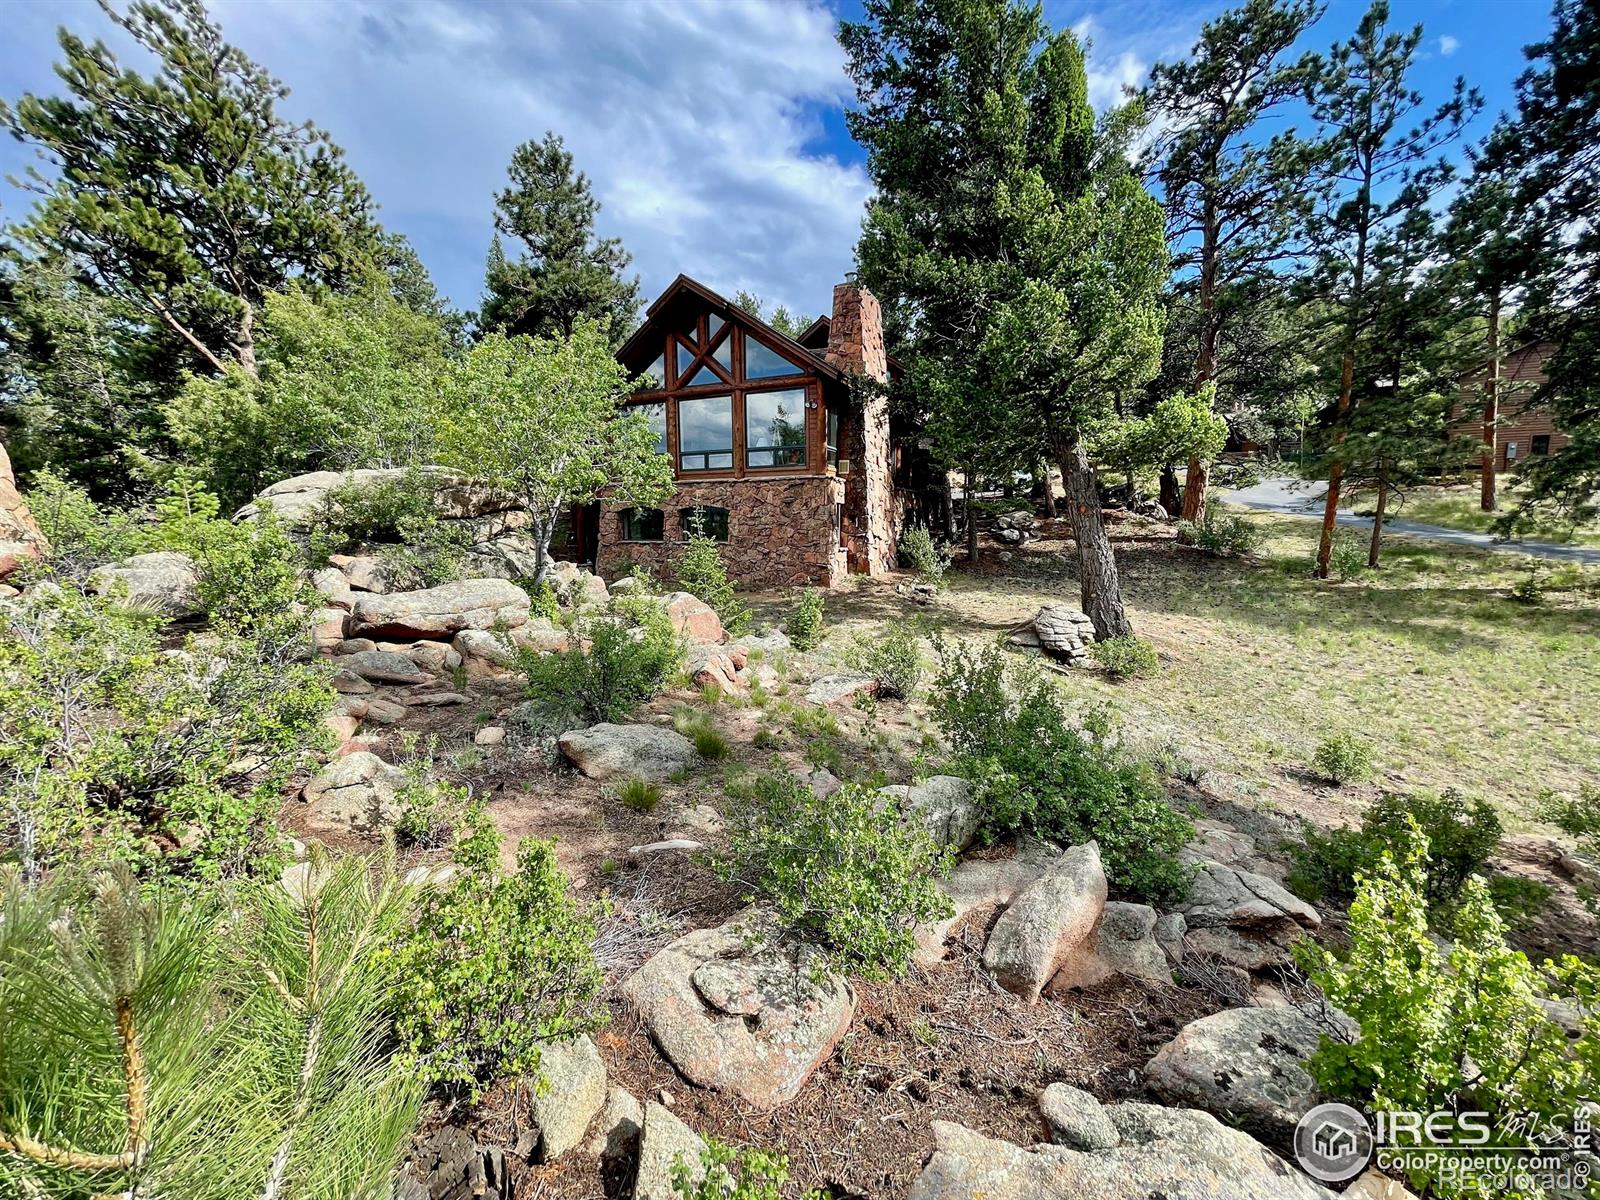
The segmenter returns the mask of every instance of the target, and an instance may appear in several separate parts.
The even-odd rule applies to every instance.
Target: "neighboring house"
[[[1536,342],[1510,352],[1502,358],[1499,394],[1499,418],[1495,432],[1494,455],[1495,470],[1501,473],[1529,460],[1555,454],[1571,439],[1555,426],[1551,408],[1546,403],[1532,408],[1531,400],[1546,381],[1544,365],[1556,347],[1550,342]],[[1486,365],[1462,377],[1457,410],[1457,434],[1482,439],[1483,387],[1488,374]]]
[[[594,561],[597,572],[610,579],[636,563],[667,579],[694,523],[724,543],[729,572],[742,586],[833,585],[852,572],[880,575],[894,568],[901,501],[896,492],[885,383],[890,379],[879,302],[852,280],[834,288],[832,316],[814,323],[798,340],[787,337],[706,287],[681,274],[647,310],[645,323],[618,351],[619,361],[651,382],[633,396],[628,408],[646,414],[675,466],[676,492],[657,509],[630,508],[607,501],[576,512],[566,554]]]

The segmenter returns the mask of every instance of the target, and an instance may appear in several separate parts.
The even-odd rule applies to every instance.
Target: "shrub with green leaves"
[[[729,577],[719,543],[705,532],[697,519],[692,522],[687,543],[676,564],[676,575],[679,587],[701,599],[716,612],[725,630],[732,635],[740,634],[748,628],[751,617],[750,610],[737,596],[735,582]]]
[[[782,1200],[784,1185],[789,1181],[789,1160],[785,1154],[768,1152],[753,1148],[741,1150],[710,1136],[695,1165],[687,1162],[680,1155],[671,1168],[671,1180],[675,1196],[682,1200]],[[799,1200],[823,1200],[820,1192],[811,1189]]]
[[[46,469],[36,472],[26,495],[30,510],[52,548],[48,564],[23,563],[24,574],[49,570],[64,578],[81,581],[98,566],[136,554],[147,548],[142,523],[138,512],[103,508],[94,502],[87,491]]]
[[[1342,827],[1323,833],[1307,827],[1302,844],[1291,849],[1294,865],[1288,881],[1297,893],[1309,899],[1346,899],[1354,895],[1357,877],[1372,872],[1381,854],[1411,827],[1421,829],[1429,848],[1425,865],[1428,900],[1442,907],[1452,903],[1469,877],[1482,872],[1502,833],[1502,823],[1491,805],[1481,798],[1471,799],[1452,789],[1441,794],[1385,795],[1366,811],[1358,828]]]
[[[404,780],[395,792],[395,802],[400,814],[394,825],[397,838],[403,844],[435,848],[449,845],[468,817],[472,805],[471,788],[439,778],[436,771],[437,736],[432,736],[424,746],[415,732],[407,731],[401,733],[402,754],[399,765],[404,773]]]
[[[1330,553],[1330,574],[1342,581],[1352,579],[1368,571],[1370,547],[1361,535],[1351,529],[1336,529]]]
[[[713,861],[719,876],[740,886],[748,900],[766,902],[776,919],[781,940],[818,946],[838,966],[876,978],[902,973],[915,947],[914,927],[949,914],[950,902],[935,884],[953,865],[949,848],[936,846],[919,822],[903,822],[898,807],[869,786],[847,783],[826,800],[818,797],[806,781],[781,769],[772,769],[730,793],[727,850]]]
[[[906,531],[901,540],[899,550],[901,561],[915,573],[919,581],[943,588],[944,577],[951,564],[951,558],[948,549],[936,543],[928,529],[922,526],[916,526]]]
[[[614,598],[605,613],[575,621],[573,644],[568,650],[545,655],[526,648],[520,652],[520,664],[527,677],[527,695],[556,711],[595,722],[620,721],[639,705],[655,696],[685,663],[684,645],[663,606],[652,597],[630,594]]]
[[[537,1071],[543,1045],[598,1028],[605,1020],[598,998],[604,980],[592,951],[596,916],[569,893],[567,880],[556,861],[553,841],[526,837],[518,846],[516,871],[505,875],[498,868],[500,837],[480,809],[470,814],[454,848],[455,875],[444,885],[423,892],[415,926],[398,937],[393,947],[398,977],[394,1006],[401,1056],[425,1081],[462,1089],[474,1100],[496,1079],[527,1076]]]
[[[435,586],[461,577],[472,535],[465,523],[441,519],[439,502],[440,476],[412,468],[397,477],[370,482],[348,482],[329,490],[311,519],[312,557],[320,563],[329,555],[377,548],[384,573],[394,590],[410,590]]]
[[[1110,676],[1116,679],[1150,677],[1159,671],[1159,660],[1156,650],[1148,641],[1129,635],[1096,642],[1092,645],[1091,651],[1095,659]]]
[[[1106,739],[1071,728],[1050,683],[1035,671],[1009,670],[999,646],[972,647],[940,644],[940,666],[932,693],[935,718],[956,755],[953,769],[974,783],[980,805],[981,835],[990,840],[1024,831],[1068,846],[1097,840],[1109,882],[1123,894],[1155,900],[1170,899],[1185,893],[1192,873],[1177,855],[1193,835],[1193,823],[1171,803],[1155,768],[1107,745]]]
[[[1310,765],[1319,776],[1338,785],[1365,780],[1374,774],[1373,750],[1370,743],[1354,734],[1340,733],[1327,738],[1320,743]]]
[[[1348,949],[1340,954],[1307,941],[1297,947],[1297,959],[1331,1003],[1350,1015],[1360,1028],[1358,1039],[1325,1036],[1309,1067],[1319,1086],[1328,1096],[1373,1109],[1421,1112],[1477,1110],[1489,1114],[1492,1146],[1560,1146],[1566,1143],[1572,1118],[1600,1078],[1600,974],[1594,966],[1569,956],[1538,969],[1505,942],[1504,927],[1482,878],[1472,877],[1463,886],[1447,930],[1452,941],[1442,946],[1430,932],[1435,922],[1426,900],[1428,845],[1417,826],[1410,824],[1359,884],[1350,912]],[[1543,1195],[1462,1185],[1424,1167],[1408,1180],[1420,1194],[1488,1200],[1492,1197]],[[1541,999],[1563,1002],[1580,1014],[1578,1036],[1572,1039],[1546,1015]],[[1514,1166],[1517,1155],[1510,1152],[1499,1166]]]
[[[811,650],[821,641],[823,624],[824,594],[820,589],[805,589],[799,594],[794,608],[785,621],[784,630],[794,648],[801,651]]]
[[[123,862],[142,874],[215,877],[274,870],[283,848],[273,820],[287,776],[329,737],[321,722],[335,700],[326,664],[305,661],[301,632],[280,627],[243,636],[224,630],[189,637],[179,648],[165,648],[154,618],[119,607],[112,599],[85,594],[70,584],[0,607],[0,711],[5,713],[7,736],[0,740],[0,783],[8,851],[32,874],[64,862]]]
[[[1214,555],[1248,555],[1258,549],[1265,539],[1265,532],[1242,515],[1223,511],[1217,504],[1208,504],[1200,522],[1184,520],[1179,522],[1177,536],[1180,543],[1191,545]]]
[[[877,683],[877,694],[880,698],[907,700],[915,694],[925,672],[925,666],[921,649],[922,626],[919,621],[890,623],[870,636],[856,641],[856,666]]]

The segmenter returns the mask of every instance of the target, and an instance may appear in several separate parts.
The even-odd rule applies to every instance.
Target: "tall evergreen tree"
[[[1548,406],[1571,441],[1557,453],[1521,469],[1528,488],[1524,501],[1508,516],[1507,529],[1538,508],[1552,508],[1577,521],[1594,515],[1600,488],[1600,377],[1593,366],[1600,357],[1600,126],[1600,6],[1592,0],[1556,0],[1551,36],[1526,50],[1532,64],[1517,82],[1517,116],[1491,140],[1490,152],[1517,173],[1516,201],[1533,231],[1553,243],[1540,246],[1530,277],[1525,334],[1554,342],[1555,349],[1546,366],[1548,381],[1533,401]]]
[[[198,0],[137,0],[125,13],[104,9],[119,28],[156,59],[156,72],[149,77],[121,64],[107,47],[62,29],[58,36],[65,60],[56,67],[69,96],[42,98],[27,93],[13,107],[0,103],[0,127],[36,146],[55,174],[29,173],[41,201],[13,235],[32,252],[68,262],[95,291],[128,305],[182,340],[197,361],[220,373],[231,360],[255,372],[255,322],[264,296],[296,278],[339,283],[371,258],[374,239],[370,198],[327,135],[310,124],[292,124],[276,111],[287,90],[225,38]]]
[[[868,211],[857,253],[861,277],[891,309],[911,375],[931,408],[929,430],[949,466],[987,465],[1029,472],[1044,455],[1060,464],[1078,551],[1082,604],[1102,638],[1129,634],[1114,557],[1104,530],[1090,448],[1159,367],[1161,316],[1159,290],[1167,265],[1160,210],[1128,168],[1127,144],[1138,127],[1138,110],[1118,110],[1098,126],[1088,99],[1082,48],[1070,31],[1051,31],[1037,5],[998,0],[868,0],[864,22],[842,24],[840,34],[860,103],[848,118],[853,137],[866,147],[878,194]]]
[[[1317,210],[1306,224],[1306,250],[1313,262],[1306,281],[1308,298],[1327,307],[1338,364],[1337,394],[1324,515],[1314,571],[1319,578],[1327,578],[1345,463],[1339,449],[1347,437],[1356,395],[1358,347],[1375,320],[1373,272],[1380,245],[1417,203],[1417,196],[1432,193],[1449,177],[1449,167],[1434,155],[1456,137],[1481,100],[1458,77],[1452,97],[1432,113],[1422,113],[1423,99],[1407,80],[1424,36],[1420,25],[1405,33],[1389,31],[1387,0],[1376,0],[1363,17],[1353,37],[1312,62],[1307,96],[1322,132]]]
[[[1257,136],[1262,119],[1301,90],[1301,69],[1283,62],[1285,53],[1319,13],[1316,0],[1249,0],[1204,25],[1188,60],[1155,65],[1145,95],[1150,114],[1170,127],[1155,149],[1177,279],[1177,297],[1197,308],[1195,319],[1180,326],[1193,336],[1192,376],[1184,385],[1196,392],[1218,379],[1224,329],[1237,316],[1252,293],[1251,281],[1272,271],[1290,244],[1310,159],[1291,130],[1264,141]],[[1185,519],[1198,522],[1204,511],[1208,464],[1198,455],[1189,458],[1182,513]]]
[[[556,334],[568,338],[584,318],[600,322],[615,345],[631,331],[639,304],[638,279],[623,276],[632,259],[616,238],[597,238],[594,224],[600,208],[585,174],[574,170],[573,159],[559,136],[548,132],[542,140],[525,142],[515,150],[509,168],[510,185],[495,197],[495,239],[491,246],[480,324],[487,330],[542,337]],[[516,260],[507,259],[500,236],[520,241],[524,251]]]

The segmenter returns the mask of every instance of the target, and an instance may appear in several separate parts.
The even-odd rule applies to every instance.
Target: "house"
[[[681,274],[648,309],[644,323],[617,352],[620,363],[648,380],[626,407],[647,417],[673,463],[677,491],[658,508],[634,508],[606,500],[574,515],[572,556],[593,559],[597,573],[611,579],[636,564],[669,578],[692,529],[698,526],[722,542],[729,571],[743,586],[835,585],[849,573],[883,575],[895,566],[901,498],[896,493],[886,390],[890,367],[884,344],[880,305],[870,291],[850,280],[835,287],[831,317],[816,322],[798,339],[791,339],[698,282]]]
[[[1554,454],[1569,442],[1569,436],[1554,425],[1553,413],[1548,405],[1530,406],[1531,399],[1546,382],[1545,364],[1555,349],[1553,342],[1534,342],[1510,352],[1502,358],[1499,391],[1499,418],[1495,431],[1494,454],[1495,472],[1504,472],[1528,460]],[[1456,411],[1458,435],[1482,439],[1483,388],[1488,374],[1486,364],[1462,377]]]

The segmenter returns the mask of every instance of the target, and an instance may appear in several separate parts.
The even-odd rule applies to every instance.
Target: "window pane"
[[[724,395],[678,401],[680,465],[683,470],[710,470],[731,468],[733,439],[732,416],[732,397]]]
[[[632,508],[622,511],[623,537],[625,541],[649,541],[658,542],[664,540],[664,513],[658,509],[643,509]]]
[[[839,458],[839,414],[837,410],[830,409],[827,415],[826,428],[826,442],[827,464],[837,469]]]
[[[699,386],[715,384],[721,382],[720,378],[707,366],[702,366],[692,379],[681,386]]]
[[[732,336],[726,338],[714,353],[713,357],[731,376],[732,368],[731,356]]]
[[[745,403],[747,464],[752,467],[804,466],[806,459],[806,432],[805,389],[789,389],[781,391],[747,394]]]
[[[744,340],[745,350],[745,377],[752,379],[788,375],[800,373],[802,369],[747,335]]]
[[[676,369],[681,383],[681,378],[688,370],[694,360],[696,354],[683,343],[676,343]]]
[[[657,435],[657,452],[667,453],[667,419],[665,402],[652,402],[630,406],[631,410],[645,417],[650,427]]]
[[[718,315],[714,313],[707,314],[707,344],[715,339],[722,328],[724,323]]]
[[[697,506],[681,509],[682,530],[686,536],[698,533],[702,536],[708,536],[719,542],[727,542],[729,538],[729,510],[723,507],[709,506]]]

